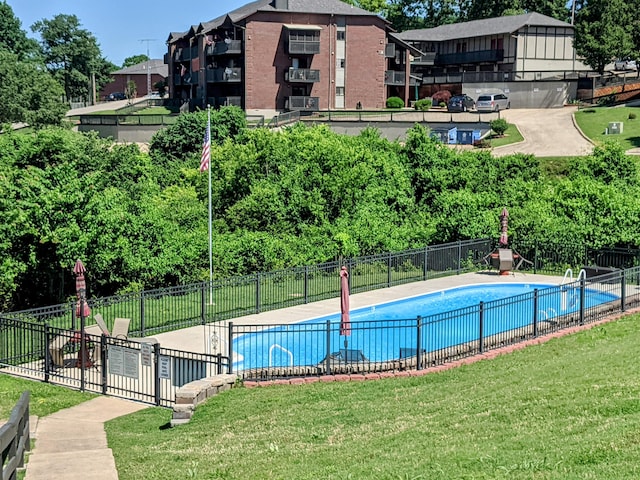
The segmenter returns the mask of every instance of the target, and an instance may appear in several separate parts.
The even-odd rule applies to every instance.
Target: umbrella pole
[[[81,292],[80,299],[80,357],[81,379],[80,390],[83,391],[85,390],[85,370],[86,348],[86,341],[84,336],[86,319],[84,310],[85,302],[85,297],[84,292]]]

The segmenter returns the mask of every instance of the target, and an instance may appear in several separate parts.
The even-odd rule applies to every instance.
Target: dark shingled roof
[[[287,11],[297,13],[333,14],[338,15],[377,16],[376,14],[357,7],[349,5],[339,0],[288,0],[288,10],[276,9],[274,0],[256,0],[210,21],[201,23],[199,27],[199,31],[209,31],[222,25],[228,16],[233,23],[238,23],[251,15],[260,11],[267,12]]]
[[[151,74],[157,74],[166,77],[168,76],[168,67],[162,59],[151,59],[148,63]],[[141,63],[118,70],[111,74],[128,74],[132,75],[139,74],[147,74],[147,62],[141,62]]]
[[[434,41],[438,42],[457,39],[501,34],[512,33],[527,25],[534,26],[565,27],[574,27],[570,24],[538,13],[533,12],[525,14],[512,16],[506,16],[460,23],[443,25],[434,28],[426,29],[411,30],[400,33],[396,35],[406,41]]]

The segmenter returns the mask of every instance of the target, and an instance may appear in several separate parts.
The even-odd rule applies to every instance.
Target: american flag
[[[208,121],[204,138],[200,166],[200,172],[204,172],[208,170],[210,165],[210,149],[211,145],[210,136],[210,124]]]

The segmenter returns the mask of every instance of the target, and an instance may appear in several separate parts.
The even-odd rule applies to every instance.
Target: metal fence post
[[[102,394],[105,395],[107,394],[108,385],[108,381],[107,358],[108,358],[107,351],[107,338],[106,334],[102,333],[100,339],[100,360],[101,374]]]
[[[45,366],[44,364],[45,370],[44,382],[48,384],[49,380],[50,370],[52,362],[51,354],[49,349],[49,345],[51,342],[51,338],[49,326],[46,321],[44,324],[44,344],[45,354],[44,358]]]
[[[233,373],[233,342],[232,344],[233,338],[233,322],[229,322],[228,333],[228,358],[229,363],[228,372],[229,374]]]
[[[144,289],[140,294],[140,321],[141,337],[145,337],[145,298]]]
[[[537,242],[534,247],[534,263],[533,267],[534,273],[535,275],[537,272],[538,258],[538,247]]]
[[[580,302],[579,323],[580,325],[584,325],[585,310],[585,279],[583,276],[580,280]]]
[[[305,265],[304,270],[304,283],[303,287],[304,295],[304,304],[307,304],[309,300],[308,301],[309,284],[308,286],[309,278],[309,269],[308,265]]]
[[[461,242],[459,239],[457,243],[458,251],[458,259],[457,274],[460,274],[461,270],[461,254],[462,250],[461,246]]]
[[[154,401],[156,406],[159,406],[161,402],[161,393],[160,370],[160,343],[155,343],[153,347],[154,349]]]
[[[484,351],[483,340],[484,320],[484,302],[481,301],[479,304],[479,353],[483,353]]]
[[[417,336],[417,342],[416,349],[417,355],[416,359],[417,361],[416,365],[418,370],[422,370],[422,350],[421,346],[422,340],[421,338],[422,336],[421,332],[422,328],[422,317],[418,315],[417,320],[417,332],[416,338]]]
[[[260,298],[261,294],[260,289],[260,273],[256,273],[256,280],[255,301],[255,312],[256,314],[260,313]]]
[[[536,288],[534,289],[533,306],[533,336],[536,337],[538,336],[538,322],[537,318],[538,308],[538,289]]]
[[[206,295],[205,290],[206,290],[204,282],[202,285],[201,294],[201,324],[204,325],[206,324],[206,298],[205,300]]]
[[[387,276],[387,287],[391,287],[392,283],[391,264],[392,255],[390,251],[387,257],[387,271],[388,275]]]
[[[423,280],[427,280],[428,262],[428,255],[429,249],[427,245],[425,248],[423,266]]]
[[[330,359],[331,347],[331,323],[328,319],[326,322],[326,350],[327,352],[325,360],[326,375],[330,375],[331,373]]]
[[[625,270],[622,270],[621,275],[621,311],[624,312],[626,311],[626,281]]]

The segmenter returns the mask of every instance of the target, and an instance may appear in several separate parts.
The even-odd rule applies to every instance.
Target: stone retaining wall
[[[172,427],[177,425],[184,424],[189,422],[197,406],[203,403],[208,399],[223,391],[231,389],[236,384],[238,377],[233,374],[221,374],[188,383],[179,388],[176,392],[172,419],[170,423]]]

